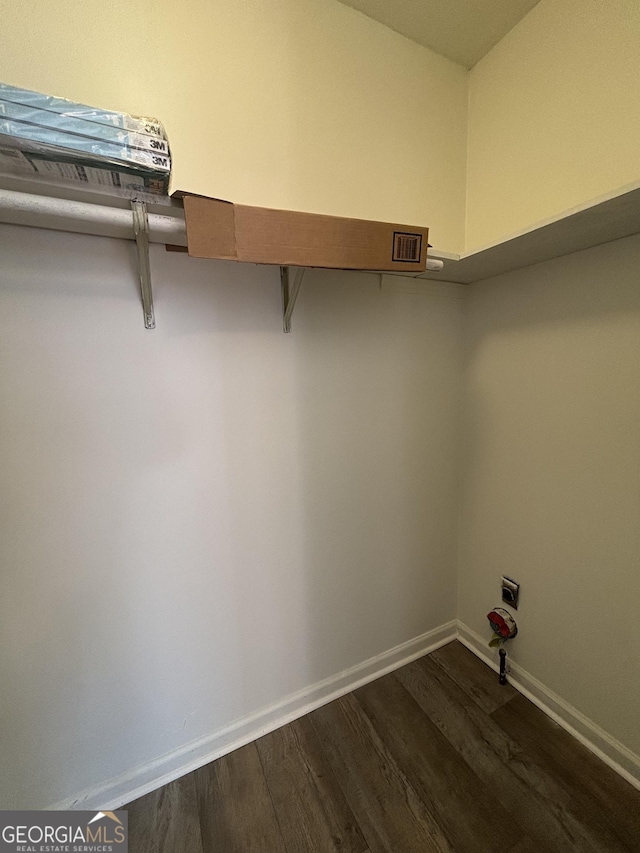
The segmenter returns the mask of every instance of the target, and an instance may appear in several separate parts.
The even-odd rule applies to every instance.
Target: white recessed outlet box
[[[503,576],[501,580],[502,601],[506,603],[515,609],[518,608],[520,585],[510,578]]]

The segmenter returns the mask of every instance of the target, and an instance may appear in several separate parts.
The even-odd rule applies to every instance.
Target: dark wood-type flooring
[[[508,685],[501,688],[494,673],[456,641],[317,710],[124,807],[129,810],[130,853],[401,853],[552,853],[640,852],[640,793]]]

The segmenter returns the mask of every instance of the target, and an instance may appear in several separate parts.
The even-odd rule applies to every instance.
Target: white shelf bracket
[[[155,329],[155,321],[151,280],[149,252],[149,226],[146,202],[132,201],[131,205],[133,216],[133,226],[137,247],[140,284],[144,315],[145,329]]]
[[[296,268],[292,283],[290,280],[290,267],[285,266],[281,266],[280,270],[282,290],[283,312],[283,329],[285,333],[291,333],[291,318],[295,304],[305,272],[305,268]]]

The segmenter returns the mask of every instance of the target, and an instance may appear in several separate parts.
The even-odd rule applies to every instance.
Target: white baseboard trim
[[[579,711],[553,692],[523,668],[508,658],[509,682],[521,693],[637,789],[640,790],[640,757],[627,748]],[[499,664],[490,657],[487,641],[462,623],[458,621],[458,639],[472,652],[495,671],[499,671]]]
[[[47,807],[52,810],[85,809],[113,810],[170,782],[308,713],[313,710],[434,650],[457,638],[457,622],[454,620],[289,696],[204,737],[71,798]]]

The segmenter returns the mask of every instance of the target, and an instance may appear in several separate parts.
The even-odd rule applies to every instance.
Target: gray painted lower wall
[[[133,243],[5,226],[0,228],[0,311],[2,326],[0,369],[0,471],[2,476],[0,638],[4,712],[0,734],[0,805],[4,808],[36,808],[76,799],[142,767],[154,766],[245,719],[437,628],[455,617],[457,451],[461,378],[461,302],[459,289],[426,285],[421,294],[381,288],[377,275],[308,272],[297,303],[291,336],[282,334],[279,269],[195,260],[151,247],[157,330],[144,330]]]
[[[465,307],[465,388],[461,463],[463,474],[460,523],[459,619],[480,636],[489,636],[486,613],[500,602],[500,576],[505,573],[521,583],[521,603],[516,615],[520,631],[510,648],[513,661],[636,755],[640,754],[638,711],[640,707],[640,336],[640,236],[633,236],[472,286]]]

